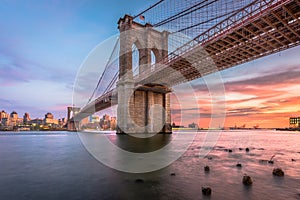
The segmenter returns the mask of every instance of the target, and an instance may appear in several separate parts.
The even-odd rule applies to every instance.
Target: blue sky
[[[56,0],[46,1],[30,0],[26,1],[16,0],[2,0],[0,4],[0,107],[8,112],[16,111],[21,115],[28,111],[32,118],[41,117],[47,112],[52,112],[56,118],[66,117],[66,106],[72,105],[72,91],[77,71],[89,52],[97,45],[106,39],[118,33],[117,24],[118,19],[127,13],[133,15],[155,3],[157,0],[150,0],[144,1],[138,0],[122,1],[124,0],[104,1],[94,0],[60,1]],[[252,126],[258,123],[268,127],[285,120],[290,116],[298,115],[300,99],[299,91],[300,79],[300,60],[299,56],[300,48],[296,47],[286,51],[279,53],[226,70],[221,73],[225,83],[226,93],[227,117],[228,125],[241,124],[247,123]],[[206,90],[203,80],[199,79],[191,82],[198,90],[199,103],[201,107],[200,113],[204,116],[209,115],[209,99],[204,98],[210,95]],[[190,122],[195,121],[192,116],[196,111],[191,112]],[[282,127],[289,124],[285,122]]]
[[[147,2],[136,0],[132,0],[127,2],[119,0],[109,1],[55,1],[37,1],[39,0],[26,1],[2,0],[0,6],[0,87],[0,109],[4,109],[8,112],[15,110],[22,115],[27,111],[31,113],[32,117],[42,117],[44,113],[50,111],[54,113],[56,117],[65,116],[65,111],[61,110],[72,103],[72,90],[77,71],[83,61],[90,51],[98,44],[114,34],[118,33],[117,24],[118,19],[127,13],[131,14],[135,14],[154,3],[153,0]]]

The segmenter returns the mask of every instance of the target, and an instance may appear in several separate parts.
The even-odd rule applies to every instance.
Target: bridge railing
[[[170,61],[174,60],[188,51],[196,45],[200,45],[204,46],[205,44],[218,38],[226,33],[228,33],[238,27],[244,24],[250,20],[254,20],[263,15],[265,11],[269,9],[273,9],[289,1],[290,0],[256,0],[245,7],[239,10],[238,11],[214,26],[207,30],[202,33],[190,41],[186,43],[172,52],[166,57],[159,62],[165,64],[169,63]]]
[[[116,96],[114,95],[118,92],[117,91],[115,87],[114,89],[112,89],[103,94],[88,104],[80,110],[80,112],[91,108],[91,106],[95,106],[98,103],[102,101],[109,102],[113,96]]]

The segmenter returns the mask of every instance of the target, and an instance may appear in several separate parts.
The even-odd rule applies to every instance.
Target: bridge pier
[[[67,129],[68,131],[72,131],[75,132],[79,130],[80,123],[76,121],[72,120],[71,120],[69,121],[68,121],[67,125]]]
[[[129,133],[172,133],[171,124],[170,99],[170,89],[166,87],[159,85],[150,85],[150,84],[136,88],[134,88],[133,82],[124,82],[118,83],[118,125],[117,132],[118,134]]]

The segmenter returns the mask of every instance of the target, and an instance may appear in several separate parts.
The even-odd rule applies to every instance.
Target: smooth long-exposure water
[[[160,170],[148,173],[136,174],[120,172],[110,168],[100,163],[85,149],[76,133],[62,132],[20,132],[14,133],[0,132],[0,200],[27,200],[82,199],[86,200],[91,199],[99,200],[112,199],[203,199],[300,199],[300,133],[262,130],[248,131],[223,131],[209,154],[205,157],[199,157],[199,150],[206,147],[203,141],[206,136],[207,132],[199,132],[193,143],[183,156],[167,167]],[[158,135],[151,139],[139,141],[132,139],[128,143],[128,136],[111,134],[90,133],[96,138],[109,137],[113,143],[117,144],[123,148],[131,151],[142,152],[152,151],[172,141],[172,136]],[[253,185],[248,187],[242,184],[242,178],[245,173],[253,178]],[[285,177],[276,177],[271,174],[274,167],[281,167],[285,173]],[[208,186],[212,188],[212,195],[208,197],[202,196],[201,186]],[[205,173],[203,169],[205,165],[210,166],[210,173]],[[270,164],[265,161],[273,157],[274,164]],[[237,163],[242,163],[242,168],[235,167]],[[192,134],[187,131],[179,134]],[[111,151],[105,153],[112,156]],[[244,151],[248,147],[250,152]]]

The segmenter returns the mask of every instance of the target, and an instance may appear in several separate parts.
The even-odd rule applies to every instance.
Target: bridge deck
[[[154,82],[157,83],[164,83],[170,86],[193,80],[216,71],[225,69],[280,51],[299,45],[300,39],[300,4],[298,0],[287,0],[285,1],[279,1],[271,6],[244,20],[230,29],[225,28],[213,37],[186,50],[175,52],[171,60],[164,60],[156,65],[154,73],[146,72],[137,78],[137,83],[142,84]]]

